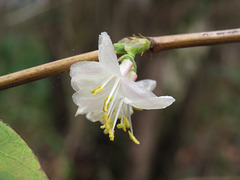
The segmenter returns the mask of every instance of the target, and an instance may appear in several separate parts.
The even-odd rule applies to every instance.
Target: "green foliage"
[[[46,180],[47,178],[43,171],[42,171],[39,163],[29,147],[27,145],[14,130],[13,130],[8,126],[1,121],[0,122],[0,179],[3,180],[14,180],[23,179]]]
[[[42,149],[47,148],[53,154],[59,152],[62,146],[62,138],[57,134],[51,119],[52,116],[51,92],[57,85],[50,79],[44,79],[0,92],[0,98],[2,103],[0,104],[1,114],[1,119],[2,119],[19,133],[24,140],[32,147],[33,151],[37,154],[39,159],[47,158],[52,155],[47,153],[42,153]],[[1,38],[0,45],[0,73],[1,75],[24,69],[45,63],[49,59],[49,54],[43,40],[37,36],[26,34],[21,35],[17,34],[13,34],[12,36],[7,35]],[[2,180],[3,173],[1,174],[0,180]]]

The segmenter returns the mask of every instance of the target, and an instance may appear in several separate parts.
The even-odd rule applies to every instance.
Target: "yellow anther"
[[[124,132],[126,132],[126,128],[125,124],[120,123],[116,126],[118,127],[116,128],[123,129]]]
[[[117,125],[117,128],[120,129],[124,128],[125,125],[120,123],[120,124]]]
[[[131,140],[135,143],[139,145],[140,143],[132,133],[131,131],[128,131],[129,136]]]
[[[94,96],[99,93],[105,88],[101,86],[103,85],[101,85],[95,89],[90,92],[93,93]]]
[[[109,137],[111,141],[114,141],[114,131],[110,131],[112,132],[109,132]]]
[[[123,123],[125,124],[126,128],[130,128],[130,124],[128,118],[125,116],[123,116]]]
[[[108,120],[107,114],[105,111],[104,116],[104,125],[107,130],[110,130],[112,128],[113,124],[113,123],[110,117]]]
[[[104,116],[104,123],[106,124],[108,120],[107,117],[107,113],[105,111]]]
[[[143,110],[143,109],[132,106],[132,108],[139,111]]]
[[[111,130],[113,126],[113,120],[112,122],[110,118],[109,120],[109,125]]]
[[[105,125],[105,127],[108,131],[110,128],[109,122],[108,121]]]
[[[106,128],[105,124],[99,127],[102,129],[105,129]]]
[[[112,101],[113,97],[112,99],[112,96],[107,104],[107,101],[109,97],[108,95],[104,101],[103,111],[106,112],[108,111],[108,109],[110,101]]]
[[[126,126],[124,124],[123,131],[126,132]]]
[[[108,129],[104,129],[103,133],[104,131],[104,134],[108,134],[109,132],[109,130]]]

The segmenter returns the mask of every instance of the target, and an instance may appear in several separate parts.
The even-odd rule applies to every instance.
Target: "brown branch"
[[[71,65],[76,62],[81,61],[97,61],[98,59],[98,51],[93,51],[91,52],[66,58],[52,62],[41,65],[27,69],[13,73],[6,75],[0,77],[0,90],[3,90],[12,87],[41,79],[52,76],[61,74],[68,71]]]
[[[236,42],[240,42],[240,27],[239,29],[235,29],[218,31],[205,32],[186,34],[174,35],[155,37],[151,37],[150,39],[152,43],[151,51],[154,52],[159,52],[159,51],[172,49],[197,46],[202,46],[219,44]]]
[[[165,50],[188,47],[210,45],[227,43],[236,42],[240,42],[240,29],[233,29],[229,30],[217,31],[208,32],[204,32],[188,34],[173,35],[156,37],[148,37],[151,42],[151,47],[148,52],[152,52],[154,53]],[[91,51],[93,52],[86,53],[79,55],[63,59],[31,68],[16,72],[11,74],[5,75],[0,77],[0,90],[2,90],[22,84],[38,80],[44,78],[60,74],[69,70],[70,66],[74,63],[80,61],[98,61],[98,51]]]
[[[238,176],[231,176],[233,177],[229,176],[222,176],[216,177],[218,176],[214,177],[196,177],[188,178],[174,179],[177,180],[239,180],[240,177]]]

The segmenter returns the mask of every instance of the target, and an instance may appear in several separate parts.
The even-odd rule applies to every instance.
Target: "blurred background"
[[[37,156],[43,169],[50,179],[57,180],[109,180],[116,179],[137,180],[166,179],[183,180],[196,177],[235,177],[240,176],[240,82],[240,58],[239,43],[206,47],[197,47],[166,51],[137,58],[139,79],[156,79],[158,84],[154,91],[155,95],[172,95],[177,101],[165,110],[135,111],[132,119],[135,135],[142,145],[135,145],[129,138],[127,134],[117,130],[115,141],[110,143],[108,136],[104,135],[100,128],[100,123],[92,123],[83,116],[74,117],[77,108],[71,97],[74,92],[70,85],[70,78],[68,72],[56,77],[52,77],[5,90],[0,92],[0,119],[11,126],[27,143]],[[146,36],[155,36],[206,31],[239,28],[240,6],[240,1],[236,0],[170,0],[51,0],[0,0],[0,75],[6,74],[70,56],[98,49],[98,35],[103,31],[107,31],[115,43],[124,37],[139,33]]]

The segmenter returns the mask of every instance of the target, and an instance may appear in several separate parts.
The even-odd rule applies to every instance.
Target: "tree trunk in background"
[[[154,158],[155,151],[161,129],[161,115],[160,111],[156,110],[135,111],[133,117],[133,126],[135,135],[141,143],[140,145],[136,145],[132,142],[129,143],[128,152],[128,163],[126,167],[125,179],[132,180],[144,180],[149,179],[150,173],[151,171],[152,161]],[[160,55],[154,55],[146,57],[138,58],[142,61],[138,62],[139,66],[138,72],[141,72],[139,79],[153,79],[157,81],[157,86],[153,93],[157,94],[158,96],[162,95],[161,90],[162,90],[161,85],[161,68],[163,68],[163,62],[160,60],[164,57]]]
[[[173,121],[163,137],[163,141],[159,141],[157,149],[155,154],[155,158],[154,162],[155,162],[152,179],[166,179],[166,180],[174,178],[174,173],[176,164],[175,160],[177,152],[178,151],[183,139],[183,136],[192,128],[188,129],[187,127],[194,127],[190,125],[193,123],[192,115],[195,110],[195,106],[197,102],[196,99],[201,97],[206,87],[204,79],[206,79],[206,75],[209,71],[210,64],[211,64],[213,59],[216,59],[211,51],[208,59],[202,62],[194,76],[192,77],[187,89],[186,90],[185,98],[178,106],[179,108],[177,112],[172,116],[171,121]],[[198,175],[201,176],[201,174]]]

